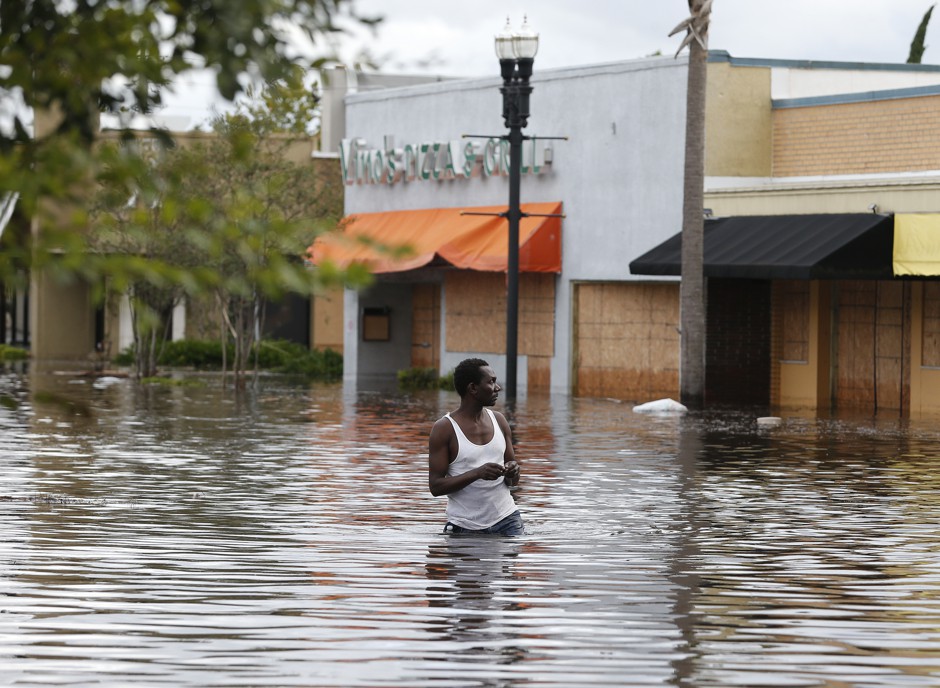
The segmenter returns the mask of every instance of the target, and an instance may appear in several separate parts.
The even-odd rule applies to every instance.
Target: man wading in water
[[[429,489],[433,496],[448,496],[446,534],[481,534],[524,535],[523,521],[509,490],[519,483],[519,465],[515,460],[509,424],[501,413],[489,410],[496,402],[500,390],[495,373],[486,361],[473,358],[462,361],[455,369],[454,386],[460,397],[460,406],[456,411],[447,414],[434,424],[429,437]]]

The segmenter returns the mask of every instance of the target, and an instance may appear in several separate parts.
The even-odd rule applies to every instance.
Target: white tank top
[[[477,480],[462,489],[448,495],[447,517],[449,522],[461,527],[476,530],[488,528],[515,512],[517,507],[504,480],[501,476],[495,480]],[[489,462],[503,464],[506,440],[491,409],[484,409],[488,415],[494,431],[492,440],[484,445],[476,445],[468,439],[449,413],[445,415],[454,427],[458,443],[457,457],[449,465],[447,476],[459,475]]]

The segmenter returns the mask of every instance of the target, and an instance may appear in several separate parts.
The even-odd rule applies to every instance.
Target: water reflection
[[[940,685],[940,525],[937,430],[933,426],[872,420],[787,418],[781,427],[761,430],[745,412],[675,418],[636,416],[624,405],[602,400],[530,398],[508,412],[524,468],[523,488],[516,493],[530,533],[521,539],[442,537],[445,503],[426,493],[427,433],[433,421],[456,404],[452,394],[354,394],[340,387],[299,385],[270,377],[256,394],[234,395],[209,375],[201,386],[151,387],[12,372],[0,376],[3,470],[0,474],[0,670],[8,685],[528,686],[533,685],[817,686]]]
[[[537,545],[517,538],[485,537],[441,537],[441,542],[429,545],[426,567],[428,604],[431,609],[440,612],[440,639],[449,643],[449,663],[478,659],[481,654],[490,657],[494,664],[509,665],[524,661],[528,653],[520,639],[521,630],[504,621],[528,608],[523,591],[532,574],[532,581],[538,578],[538,571],[527,572],[520,564],[520,554],[524,549],[534,550]]]

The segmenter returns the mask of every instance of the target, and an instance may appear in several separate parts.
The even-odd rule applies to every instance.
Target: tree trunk
[[[702,408],[704,401],[705,373],[705,306],[703,265],[705,118],[706,66],[707,51],[694,39],[690,44],[687,92],[687,114],[684,182],[680,298],[680,401],[692,409]]]
[[[224,386],[226,379],[228,367],[227,366],[227,347],[229,330],[228,325],[227,307],[220,293],[216,291],[216,297],[219,310],[220,326],[220,339],[222,362],[222,381]]]

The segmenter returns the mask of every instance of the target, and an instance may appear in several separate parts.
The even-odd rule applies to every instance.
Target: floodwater
[[[426,491],[426,436],[432,422],[455,404],[453,393],[377,394],[264,378],[259,392],[236,395],[208,376],[202,386],[139,387],[130,382],[6,372],[0,384],[0,684],[22,686],[940,686],[940,430],[926,422],[785,418],[780,428],[758,429],[753,412],[719,413],[683,418],[634,415],[629,405],[601,399],[528,398],[511,413],[524,484],[516,496],[530,532],[522,538],[448,538],[440,534],[445,503]]]

